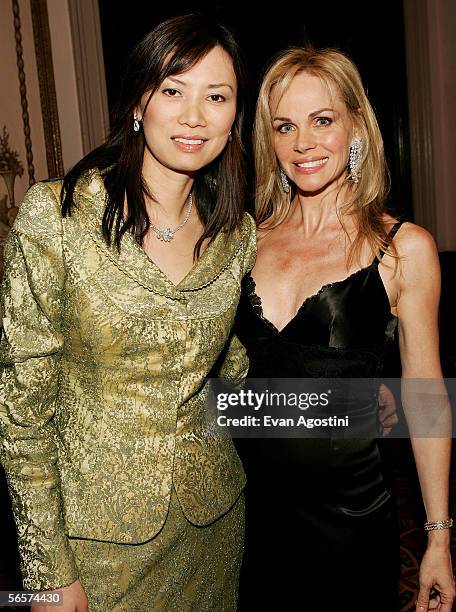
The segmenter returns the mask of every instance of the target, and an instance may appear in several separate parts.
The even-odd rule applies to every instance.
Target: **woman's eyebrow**
[[[321,113],[325,111],[328,111],[335,112],[334,109],[327,107],[328,108],[323,108],[313,112],[309,114],[309,117],[312,118]]]
[[[216,83],[214,84],[210,84],[206,87],[210,88],[214,88],[227,87],[234,91],[233,86],[227,83]],[[172,82],[182,86],[186,86],[189,84],[185,82],[170,76],[171,77],[167,77],[168,80],[173,81]]]
[[[231,89],[233,92],[233,88],[230,84],[226,83],[217,83],[215,84],[210,84],[209,83],[208,88],[214,88],[227,87]]]
[[[186,86],[186,83],[180,80],[170,76],[171,77],[167,77],[167,79],[177,84],[184,86]]]
[[[309,114],[309,118],[312,118],[316,116],[325,111],[336,112],[334,109],[327,107],[329,108],[324,108],[314,111],[313,112]],[[273,121],[277,121],[292,122],[292,118],[284,117],[277,116],[273,118]]]

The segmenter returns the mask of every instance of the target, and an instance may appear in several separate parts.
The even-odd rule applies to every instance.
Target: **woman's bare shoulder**
[[[395,239],[395,243],[400,255],[408,258],[413,257],[433,256],[437,253],[437,249],[435,241],[431,233],[424,228],[411,222],[404,222],[397,233]]]
[[[440,274],[440,267],[437,247],[434,239],[430,232],[424,228],[411,222],[404,222],[395,236],[394,241],[397,251],[401,282],[404,286],[422,286],[425,278],[432,279],[437,279]]]

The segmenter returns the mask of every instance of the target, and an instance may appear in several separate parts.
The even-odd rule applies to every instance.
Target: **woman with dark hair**
[[[237,45],[226,28],[197,14],[173,18],[157,26],[136,46],[127,65],[112,132],[107,142],[84,158],[60,181],[40,182],[28,191],[5,247],[6,270],[2,296],[4,334],[1,345],[2,376],[0,413],[1,459],[7,474],[16,522],[25,588],[41,590],[62,589],[64,611],[165,610],[235,610],[243,536],[243,471],[230,439],[207,435],[205,414],[206,378],[210,372],[237,379],[246,373],[245,351],[230,334],[244,273],[252,267],[255,251],[255,227],[252,219],[242,211],[244,178],[241,141],[244,75]]]
[[[308,48],[288,48],[271,64],[262,82],[256,113],[254,141],[257,178],[256,209],[258,228],[258,254],[253,272],[246,275],[236,321],[236,332],[248,351],[251,378],[339,378],[329,406],[348,418],[351,428],[320,429],[320,436],[238,441],[248,478],[246,551],[241,588],[241,610],[259,609],[370,612],[395,612],[398,608],[399,542],[395,509],[374,435],[378,408],[378,381],[389,346],[398,327],[402,370],[402,401],[412,435],[412,443],[427,516],[428,546],[421,565],[417,610],[450,612],[455,592],[449,547],[448,484],[451,438],[451,415],[439,361],[438,340],[439,263],[434,241],[423,228],[394,219],[386,210],[387,176],[381,133],[355,64],[340,51]],[[358,386],[351,387],[354,378],[373,382],[367,393]],[[336,395],[340,386],[353,395]]]

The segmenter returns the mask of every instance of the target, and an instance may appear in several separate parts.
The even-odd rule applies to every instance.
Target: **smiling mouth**
[[[327,162],[329,158],[325,156],[325,158],[317,160],[309,161],[295,164],[297,167],[302,168],[316,168],[323,165]]]
[[[172,140],[174,140],[183,144],[188,145],[200,145],[202,144],[206,141],[202,139],[189,139],[180,137],[176,137]]]

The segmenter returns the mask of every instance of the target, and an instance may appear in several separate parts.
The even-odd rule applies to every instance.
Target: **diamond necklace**
[[[155,231],[157,239],[161,240],[165,242],[170,242],[174,237],[175,233],[183,227],[189,220],[192,208],[193,201],[192,196],[190,192],[188,200],[188,208],[184,220],[178,225],[172,229],[169,227],[162,229],[158,228],[157,226],[150,222],[150,227]]]

